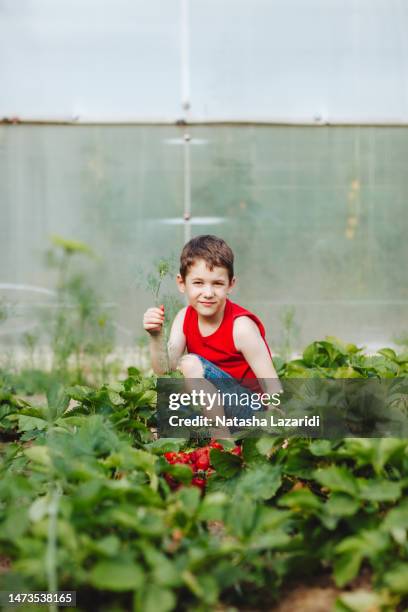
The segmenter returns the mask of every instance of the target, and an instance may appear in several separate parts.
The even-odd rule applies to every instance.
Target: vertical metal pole
[[[189,58],[190,54],[189,49],[189,0],[181,0],[181,101],[183,113],[183,120],[188,123],[190,106],[190,73]]]
[[[188,123],[190,106],[189,58],[189,0],[181,0],[181,99],[184,123]],[[184,231],[184,241],[187,242],[191,239],[191,179],[190,154],[190,142],[191,138],[187,130],[184,134]]]
[[[191,238],[191,187],[190,164],[190,135],[187,133],[185,133],[184,138],[184,238],[186,244]]]

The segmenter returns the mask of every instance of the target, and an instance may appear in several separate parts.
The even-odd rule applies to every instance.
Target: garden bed
[[[0,591],[77,590],[77,609],[167,612],[173,610],[270,610],[276,612],[334,609],[338,612],[405,609],[408,593],[408,440],[392,438],[376,439],[356,438],[329,440],[300,438],[266,437],[193,444],[181,439],[156,439],[156,380],[130,367],[125,379],[96,388],[81,385],[50,387],[46,403],[19,397],[16,389],[2,387],[0,403],[1,444],[0,454]],[[286,363],[276,360],[280,377],[405,377],[408,373],[408,357],[386,349],[371,358],[355,347],[332,340],[314,343],[305,349],[303,358]]]

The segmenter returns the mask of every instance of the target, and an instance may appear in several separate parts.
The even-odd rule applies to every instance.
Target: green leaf
[[[393,438],[371,439],[358,438],[345,440],[341,452],[356,461],[358,466],[365,465],[372,465],[376,473],[379,474],[383,471],[384,466],[395,457],[402,455],[405,451],[406,445],[406,441]]]
[[[164,471],[174,477],[176,480],[185,484],[189,484],[192,480],[193,474],[189,466],[182,464],[166,464],[164,467]]]
[[[384,348],[377,351],[377,353],[384,356],[393,361],[397,361],[397,356],[394,350],[389,348]]]
[[[131,448],[128,452],[129,457],[130,457],[134,466],[144,471],[149,474],[154,473],[155,467],[157,460],[156,456],[148,452],[138,449]]]
[[[214,606],[217,602],[219,594],[219,590],[217,582],[215,578],[210,573],[197,576],[197,579],[199,583],[203,593],[203,597],[202,598],[205,604],[209,606]]]
[[[273,532],[263,533],[252,536],[248,545],[251,550],[279,549],[279,550],[287,548],[290,544],[293,538],[284,532],[280,531],[275,531]]]
[[[389,545],[390,541],[388,535],[376,529],[362,529],[358,534],[344,538],[335,548],[336,554],[340,555],[344,554],[347,556],[350,554],[367,558],[371,560],[378,560],[384,553]]]
[[[257,451],[262,455],[267,456],[265,457],[270,457],[274,450],[276,445],[276,438],[269,436],[264,436],[257,440],[256,447]]]
[[[334,575],[336,584],[338,587],[342,587],[355,578],[359,571],[362,560],[362,555],[356,552],[352,552],[343,555],[334,561]]]
[[[267,464],[255,464],[244,472],[240,478],[237,490],[240,495],[247,495],[255,500],[266,500],[273,497],[281,485],[281,470],[280,466]]]
[[[382,524],[382,528],[387,531],[389,531],[395,528],[401,528],[408,529],[408,500],[405,499],[397,506],[391,509],[386,516]]]
[[[128,504],[122,503],[116,507],[109,510],[104,517],[104,521],[130,529],[144,536],[157,536],[162,535],[165,530],[164,518],[163,513],[158,510],[151,507],[133,507]]]
[[[174,609],[176,602],[176,598],[172,591],[157,584],[153,583],[153,584],[146,585],[141,594],[135,594],[134,603],[134,612],[169,612]]]
[[[322,439],[320,440],[314,440],[310,442],[309,447],[310,452],[315,456],[326,456],[332,454],[332,446],[330,441]]]
[[[26,507],[9,507],[6,519],[1,526],[0,533],[0,539],[12,540],[17,542],[29,526],[29,522],[28,511]]]
[[[34,417],[30,416],[20,415],[18,417],[18,427],[19,431],[31,431],[36,429],[41,430],[46,429],[48,424],[47,421],[41,418]]]
[[[183,488],[177,491],[176,496],[182,504],[186,512],[190,517],[194,515],[197,510],[200,503],[201,494],[197,487],[191,487],[189,488]]]
[[[382,608],[383,601],[380,595],[372,591],[368,591],[363,589],[359,589],[349,593],[342,593],[339,598],[340,602],[344,604],[350,612],[372,612],[381,610]]]
[[[53,383],[47,391],[48,412],[49,418],[53,421],[61,416],[67,409],[69,405],[70,399],[63,386],[58,383]]]
[[[50,501],[48,496],[44,495],[45,496],[38,497],[31,505],[28,512],[29,517],[32,522],[37,522],[43,519],[48,513],[49,503]]]
[[[326,513],[331,516],[339,517],[352,516],[356,513],[359,507],[359,503],[356,499],[351,497],[346,494],[340,493],[333,493],[327,501],[324,508]]]
[[[216,492],[212,493],[207,493],[204,497],[201,503],[198,513],[198,520],[222,520],[224,515],[225,508],[228,502],[228,498],[226,494],[222,492]]]
[[[358,482],[360,490],[360,497],[365,500],[376,502],[391,501],[395,501],[401,497],[401,487],[400,483],[383,480],[378,480],[378,481],[360,478]]]
[[[314,476],[321,485],[328,488],[334,492],[343,492],[353,496],[358,495],[358,487],[356,478],[353,475],[346,467],[332,465],[328,467],[319,469],[314,472]]]
[[[185,444],[186,440],[181,438],[180,439],[166,438],[159,438],[152,442],[145,445],[146,450],[148,450],[156,454],[163,454],[167,452],[178,452]]]
[[[124,401],[120,394],[112,389],[108,389],[108,395],[109,399],[113,406],[118,406],[123,405]]]
[[[120,548],[120,541],[117,536],[112,534],[101,538],[94,542],[94,550],[95,550],[103,555],[110,557],[116,556],[119,552]]]
[[[310,366],[331,367],[340,366],[344,364],[348,353],[345,347],[340,344],[337,339],[331,338],[332,341],[321,341],[312,343],[306,347],[303,353],[303,359],[306,365]]]
[[[66,393],[73,399],[81,402],[89,398],[89,396],[94,394],[94,390],[91,387],[77,385],[66,388]]]
[[[217,583],[214,577],[208,574],[195,576],[189,570],[185,570],[182,574],[183,579],[186,585],[197,598],[207,604],[213,606],[217,602],[219,591]]]
[[[240,471],[242,464],[240,457],[227,452],[222,451],[217,449],[211,449],[210,456],[211,464],[219,475],[225,478],[231,478]]]
[[[333,379],[346,379],[359,378],[363,378],[363,376],[359,371],[355,369],[351,366],[344,366],[337,368],[334,372]]]
[[[182,583],[180,573],[174,562],[166,557],[166,555],[150,546],[146,544],[143,547],[143,553],[146,560],[152,571],[153,581],[159,585],[166,587],[179,587]]]
[[[399,563],[392,567],[383,577],[384,582],[390,589],[392,591],[401,595],[405,595],[408,594],[408,563]]]
[[[315,511],[320,512],[321,510],[322,504],[318,497],[307,488],[289,492],[279,499],[278,506],[289,507],[295,511]]]
[[[266,458],[260,452],[258,448],[257,449],[258,439],[256,438],[247,438],[243,441],[242,448],[242,457],[245,463],[248,464],[258,462],[266,462]]]
[[[25,449],[24,453],[28,458],[34,462],[49,467],[53,464],[52,463],[49,448],[46,446],[32,446]]]
[[[229,507],[226,516],[226,525],[232,533],[241,538],[244,538],[252,533],[256,517],[257,507],[255,502],[245,497],[244,498],[240,498]]]
[[[132,562],[125,562],[120,559],[116,560],[99,561],[92,569],[89,575],[90,583],[95,587],[103,590],[118,591],[124,591],[137,590],[142,586],[144,578],[141,568]]]

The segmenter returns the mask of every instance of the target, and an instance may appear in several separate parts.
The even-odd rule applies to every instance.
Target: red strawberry
[[[190,463],[195,463],[197,459],[197,455],[196,451],[191,451],[189,454],[189,459]]]
[[[242,448],[239,446],[235,446],[231,451],[232,454],[239,456],[241,456],[242,452]]]
[[[223,447],[220,443],[215,440],[211,440],[209,446],[212,448],[220,450],[223,450]]]
[[[189,463],[189,458],[188,454],[184,452],[180,452],[177,457],[176,463],[186,464]]]
[[[209,468],[210,464],[209,457],[205,455],[201,454],[196,461],[195,466],[198,470],[206,470]]]
[[[173,464],[176,462],[177,458],[177,453],[173,452],[168,452],[163,454],[168,463]]]
[[[206,489],[205,488],[205,480],[202,478],[198,477],[194,477],[191,482],[192,485],[197,487],[202,490]]]

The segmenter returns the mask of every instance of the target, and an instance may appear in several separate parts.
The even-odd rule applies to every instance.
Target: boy
[[[188,305],[179,311],[173,322],[166,351],[163,337],[164,307],[152,307],[144,313],[144,329],[150,334],[150,350],[153,370],[159,375],[178,368],[186,379],[227,380],[247,388],[260,389],[257,379],[261,379],[265,391],[272,394],[280,391],[281,387],[273,365],[270,351],[265,338],[265,330],[260,320],[254,314],[227,299],[235,283],[233,266],[234,258],[233,252],[224,240],[211,235],[202,235],[192,239],[184,246],[180,259],[180,272],[177,276],[177,284],[180,292],[187,296]],[[244,416],[241,408],[241,415],[234,411],[235,416]]]

